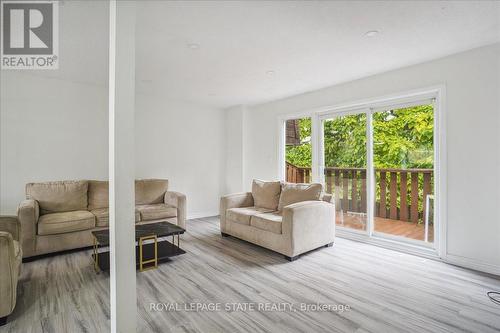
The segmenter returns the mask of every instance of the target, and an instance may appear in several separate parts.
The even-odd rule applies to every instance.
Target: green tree
[[[376,168],[433,168],[433,145],[434,121],[432,104],[373,113],[373,133],[374,137],[373,152],[374,164]],[[366,114],[361,114],[338,117],[324,121],[324,135],[325,167],[366,167]],[[286,161],[300,167],[311,167],[312,163],[311,156],[311,118],[303,118],[298,121],[300,132],[300,145],[286,147]]]
[[[374,137],[374,161],[375,167],[382,168],[433,168],[433,138],[434,126],[433,109],[432,105],[423,105],[414,107],[378,112],[373,115]]]
[[[311,167],[312,163],[311,136],[311,118],[304,118],[298,120],[298,124],[300,136],[300,144],[296,146],[286,146],[286,161],[295,165],[299,167]]]

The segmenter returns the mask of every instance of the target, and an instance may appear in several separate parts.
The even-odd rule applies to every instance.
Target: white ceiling
[[[421,62],[484,45],[500,41],[500,2],[495,2],[367,1],[259,1],[171,2],[150,1],[140,4],[137,19],[137,87],[142,93],[153,92],[167,97],[205,103],[219,107],[226,107],[239,104],[256,104],[305,92]],[[379,34],[371,38],[364,35],[368,30],[380,30]],[[189,43],[198,43],[199,49],[188,48]],[[274,71],[274,75],[268,75],[267,71]]]
[[[161,95],[167,98],[205,104],[215,107],[227,107],[240,104],[256,104],[305,92],[456,53],[465,50],[500,41],[500,2],[492,1],[453,2],[449,1],[289,1],[142,1],[138,3],[136,31],[137,88],[140,93]],[[31,74],[89,83],[105,83],[107,79],[108,5],[106,1],[63,1],[60,8],[60,71],[36,71]],[[374,38],[363,35],[370,30],[380,30]],[[192,50],[188,45],[194,43],[200,46]]]

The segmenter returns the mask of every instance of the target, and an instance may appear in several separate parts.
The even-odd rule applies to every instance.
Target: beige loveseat
[[[91,246],[93,242],[91,231],[108,227],[109,220],[108,197],[108,181],[79,180],[77,181],[62,181],[38,183],[30,183],[26,185],[26,199],[18,206],[18,218],[21,223],[23,257],[29,257],[54,252]],[[168,191],[168,180],[158,179],[135,180],[135,220],[137,224],[153,223],[159,221],[167,221],[185,228],[186,208],[186,197],[180,193]]]
[[[4,325],[7,321],[7,317],[14,309],[16,302],[16,294],[18,279],[20,272],[22,258],[22,250],[19,242],[20,236],[20,226],[16,217],[1,216],[0,219],[0,326]]]
[[[323,246],[330,246],[334,243],[335,231],[335,209],[331,196],[323,193],[321,184],[298,184],[275,182],[253,181],[252,192],[227,195],[221,198],[220,209],[220,227],[222,236],[230,235],[250,242],[283,254],[288,260],[293,261],[301,254]]]

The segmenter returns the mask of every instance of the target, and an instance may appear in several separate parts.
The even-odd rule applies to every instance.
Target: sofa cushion
[[[255,207],[259,207],[272,210],[277,210],[279,202],[281,189],[281,183],[278,181],[269,181],[253,180],[252,187],[252,194],[254,201]]]
[[[95,215],[96,219],[96,226],[99,227],[108,227],[109,225],[109,208],[99,208],[91,211],[92,214]],[[135,222],[139,222],[140,220],[140,212],[139,212],[136,207],[135,212]]]
[[[240,208],[231,208],[226,211],[226,219],[228,219],[235,223],[250,225],[250,218],[254,215],[261,213],[272,212],[272,210],[270,209],[255,207],[244,207]]]
[[[140,213],[141,221],[154,220],[169,218],[177,216],[177,208],[175,207],[164,204],[152,204],[148,205],[141,205],[135,206]]]
[[[136,204],[164,203],[164,194],[168,188],[168,180],[154,179],[147,179],[143,180],[135,180],[135,188]],[[89,183],[89,210],[94,210],[92,209],[109,207],[109,181],[97,181],[91,180]]]
[[[276,212],[272,213],[263,213],[252,216],[250,221],[250,225],[257,228],[274,233],[278,234],[282,234],[282,216]]]
[[[104,181],[90,180],[88,183],[88,210],[93,210],[101,208],[105,208],[109,207],[109,181]]]
[[[95,227],[95,217],[90,211],[74,211],[70,212],[66,212],[46,214],[41,216],[38,221],[38,235],[48,235],[64,233],[85,230],[90,229]]]
[[[135,205],[142,205],[164,203],[164,195],[168,188],[168,180],[164,179],[146,179],[142,180],[135,180]]]
[[[318,183],[306,184],[284,183],[282,187],[278,208],[279,211],[282,211],[284,207],[294,203],[305,201],[316,200],[320,200],[322,189],[322,185]]]
[[[30,183],[26,185],[26,198],[38,201],[41,214],[82,210],[86,210],[88,201],[87,197],[88,183],[87,181],[58,181],[54,182]]]

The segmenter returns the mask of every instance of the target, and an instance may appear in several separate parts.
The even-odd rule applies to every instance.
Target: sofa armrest
[[[220,226],[221,232],[226,232],[226,211],[231,208],[250,207],[254,205],[254,200],[251,192],[242,192],[244,193],[239,193],[226,195],[221,197],[220,204]]]
[[[186,204],[186,196],[182,193],[171,191],[166,191],[164,198],[164,203],[177,208],[177,220],[178,226],[182,227],[182,228],[186,229],[186,213],[187,209]]]
[[[16,301],[16,293],[19,269],[20,262],[20,258],[16,258],[16,253],[14,247],[14,242],[11,232],[0,231],[0,294],[2,298],[0,302],[0,317],[8,316],[14,309]]]
[[[7,232],[11,234],[13,239],[17,241],[21,240],[20,239],[20,223],[17,218],[16,216],[0,216],[0,231],[2,231]]]
[[[300,254],[319,247],[333,242],[335,235],[335,205],[324,201],[303,201],[283,207],[283,233],[290,236],[291,242],[292,256]]]
[[[328,202],[335,205],[335,196],[333,194],[323,193],[322,198],[323,201]]]
[[[35,251],[35,247],[37,224],[39,217],[39,203],[35,200],[23,200],[19,205],[17,211],[17,216],[21,226],[21,241],[23,253],[24,257],[28,257],[34,255]]]

